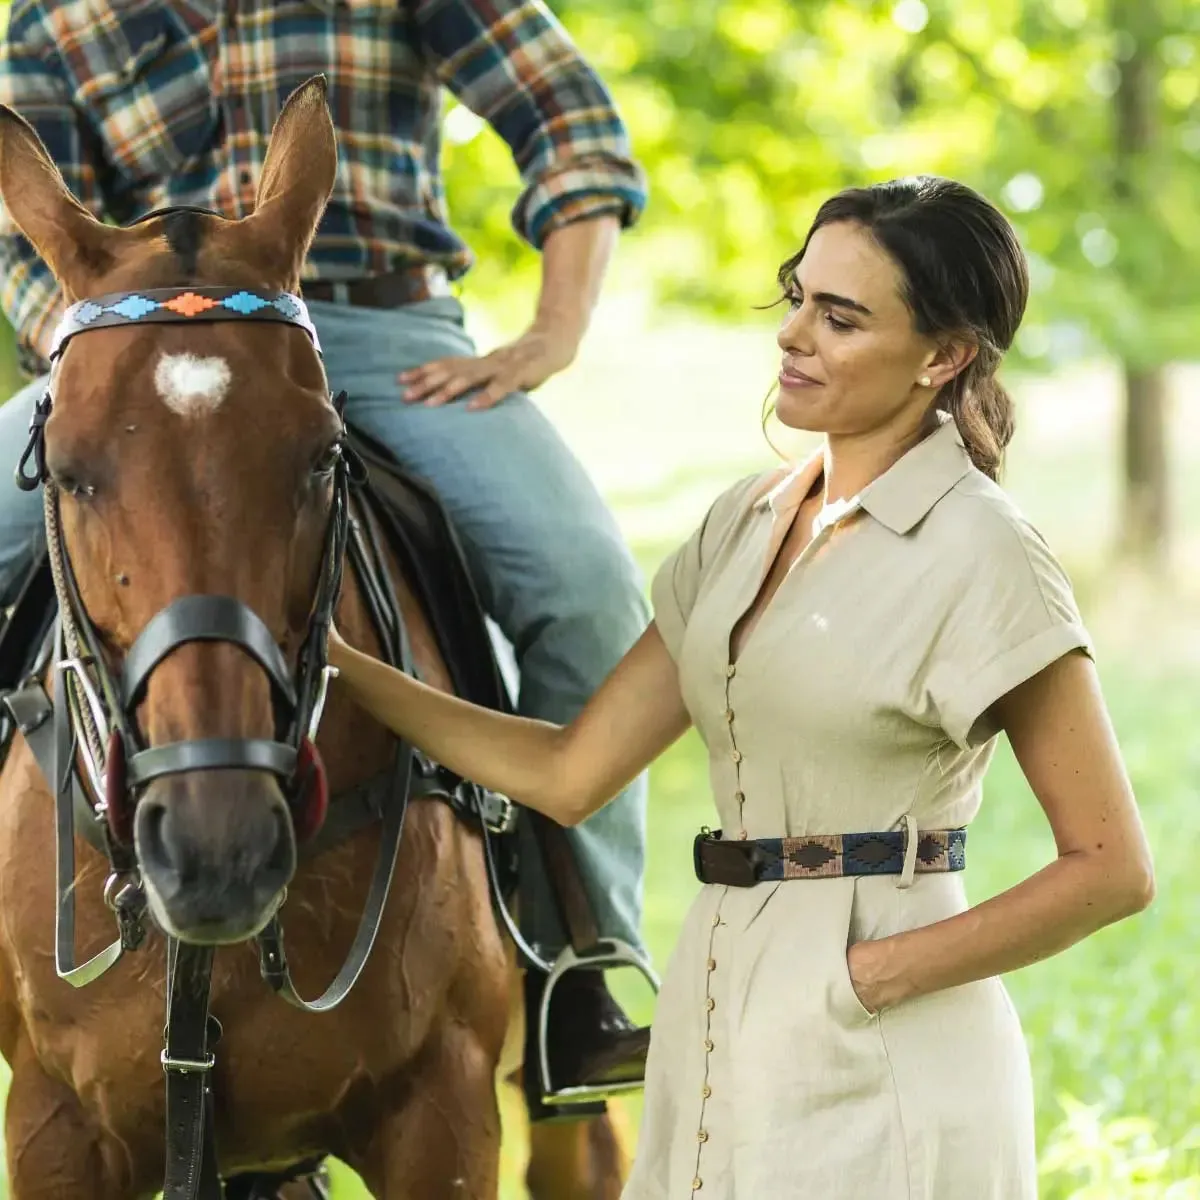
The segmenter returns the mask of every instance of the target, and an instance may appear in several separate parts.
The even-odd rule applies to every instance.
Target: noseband
[[[79,750],[95,797],[97,817],[105,816],[114,851],[132,845],[133,811],[148,785],[163,777],[192,771],[238,769],[268,772],[279,780],[290,807],[298,841],[317,832],[329,798],[324,773],[314,743],[331,673],[327,659],[328,633],[339,593],[350,523],[350,489],[365,479],[363,464],[344,441],[333,472],[331,505],[311,614],[293,674],[265,622],[239,599],[220,595],[184,595],[157,613],[142,630],[117,673],[113,669],[83,602],[61,529],[59,491],[48,480],[43,432],[54,402],[48,386],[31,419],[29,442],[17,468],[16,485],[29,491],[44,483],[48,550],[60,609],[58,667],[66,703],[55,706],[59,745]],[[150,747],[138,726],[137,713],[154,670],[180,647],[199,642],[233,644],[260,665],[270,682],[276,725],[274,738],[191,739]],[[52,364],[73,338],[89,330],[160,323],[191,324],[223,320],[279,322],[303,329],[320,354],[318,337],[303,300],[292,294],[229,288],[201,287],[186,289],[155,289],[106,295],[78,302],[66,311],[53,340]],[[332,400],[341,415],[344,392]],[[70,767],[59,758],[58,774]]]

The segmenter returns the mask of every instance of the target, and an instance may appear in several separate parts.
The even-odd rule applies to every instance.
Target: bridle
[[[49,385],[31,419],[29,442],[17,468],[17,486],[30,491],[43,484],[48,553],[61,615],[57,632],[58,681],[66,702],[55,706],[58,785],[79,752],[93,793],[94,813],[104,820],[114,874],[135,874],[137,865],[132,835],[134,811],[149,784],[166,776],[197,770],[247,769],[268,772],[279,780],[289,804],[298,843],[317,833],[328,807],[328,784],[314,743],[332,671],[327,660],[328,634],[340,589],[350,524],[350,491],[366,478],[362,462],[343,440],[332,473],[332,497],[309,622],[292,672],[264,621],[240,600],[229,596],[203,594],[182,596],[156,613],[115,671],[84,605],[61,529],[60,495],[46,469],[44,431],[54,403]],[[199,642],[234,644],[262,667],[270,682],[276,725],[274,738],[188,739],[150,748],[138,726],[137,713],[154,670],[180,647]],[[239,288],[199,287],[118,293],[83,300],[68,308],[56,333],[51,358],[53,366],[71,340],[90,330],[156,323],[193,323],[223,320],[282,322],[305,330],[320,354],[319,340],[303,301],[293,294]],[[81,985],[96,977],[87,964],[72,970],[73,936],[68,953],[60,921],[59,974]],[[340,417],[346,396],[332,398]]]

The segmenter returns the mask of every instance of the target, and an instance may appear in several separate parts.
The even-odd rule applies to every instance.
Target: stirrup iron
[[[661,980],[647,959],[627,942],[621,939],[606,937],[598,940],[593,947],[580,953],[568,944],[560,953],[544,983],[538,1017],[538,1065],[543,1103],[554,1107],[595,1103],[643,1089],[645,1080],[617,1081],[605,1084],[586,1084],[556,1088],[551,1071],[549,1049],[549,1022],[550,1006],[556,986],[568,972],[575,970],[604,970],[620,967],[633,967],[648,982],[657,997]]]

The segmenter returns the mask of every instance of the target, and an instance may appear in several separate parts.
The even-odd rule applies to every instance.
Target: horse
[[[83,647],[64,646],[65,613],[40,678],[62,712],[53,787],[34,755],[37,721],[23,723],[0,774],[0,1050],[12,1071],[3,1127],[12,1200],[138,1200],[158,1193],[182,1127],[206,1128],[205,1159],[185,1163],[177,1195],[205,1195],[203,1180],[279,1176],[282,1197],[317,1195],[285,1180],[297,1165],[338,1157],[382,1200],[484,1200],[497,1196],[501,1131],[496,1087],[519,1066],[521,977],[492,905],[484,837],[450,805],[431,798],[409,805],[373,952],[358,959],[356,987],[320,1016],[272,993],[310,993],[336,974],[374,892],[388,816],[307,854],[342,801],[399,760],[396,740],[338,693],[322,669],[328,619],[350,643],[383,654],[378,592],[392,591],[407,660],[431,685],[455,685],[430,614],[391,544],[376,545],[373,588],[339,562],[372,519],[348,509],[352,455],[299,293],[302,264],[333,186],[338,151],[322,78],[312,79],[287,98],[272,133],[253,212],[241,220],[168,211],[122,228],[97,222],[71,195],[31,126],[0,105],[0,195],[11,218],[53,270],[77,323],[57,354],[31,442],[44,483],[56,591],[88,633]],[[527,1185],[538,1199],[616,1200],[628,1159],[613,1121],[606,1115],[532,1127]],[[167,295],[179,297],[180,322],[100,319],[89,298]],[[108,704],[134,752],[124,760],[116,727],[107,746],[90,745],[105,720],[96,674],[130,685]],[[278,308],[189,323],[214,293]],[[83,795],[90,838],[60,820]],[[51,865],[56,838],[66,883],[58,890]],[[96,956],[71,969],[74,939]],[[84,989],[62,981],[73,969],[91,980]],[[115,912],[122,938],[106,957]],[[163,1009],[177,1001],[163,1046]]]

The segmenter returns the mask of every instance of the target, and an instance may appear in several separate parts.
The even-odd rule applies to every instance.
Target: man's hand
[[[441,406],[472,390],[479,389],[465,407],[478,410],[492,407],[515,390],[532,391],[573,362],[595,306],[603,276],[619,232],[618,218],[610,213],[602,213],[554,228],[546,237],[542,249],[542,280],[536,316],[526,334],[482,357],[457,356],[438,359],[398,375],[405,402]]]
[[[402,397],[406,403],[422,403],[430,408],[451,402],[467,392],[478,389],[466,405],[467,409],[478,410],[491,408],[515,390],[532,391],[573,362],[578,349],[578,339],[566,333],[534,327],[522,336],[486,355],[476,357],[454,356],[437,359],[399,375],[398,380],[405,389]]]

